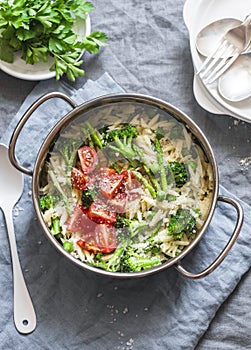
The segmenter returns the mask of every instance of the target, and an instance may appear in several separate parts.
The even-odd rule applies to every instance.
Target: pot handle
[[[59,92],[51,92],[42,96],[31,105],[21,118],[15,128],[11,137],[9,145],[9,157],[10,161],[15,168],[25,174],[32,176],[33,172],[31,170],[27,169],[21,165],[19,163],[16,158],[15,153],[15,149],[17,140],[20,133],[23,127],[29,118],[36,109],[43,103],[48,100],[52,98],[60,98],[64,100],[68,103],[74,108],[76,108],[77,104],[69,97],[63,93]]]
[[[237,239],[241,229],[243,223],[244,215],[243,209],[239,203],[235,200],[231,198],[223,196],[219,196],[218,199],[220,201],[225,202],[231,205],[236,209],[237,213],[237,221],[233,232],[227,244],[218,257],[215,259],[211,265],[202,271],[198,273],[192,273],[188,271],[178,263],[176,265],[176,269],[184,276],[191,279],[198,279],[204,277],[208,275],[212,272],[219,266],[231,249],[233,245]]]

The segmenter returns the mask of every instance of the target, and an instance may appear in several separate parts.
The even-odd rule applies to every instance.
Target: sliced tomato
[[[85,190],[92,185],[95,181],[94,177],[92,177],[86,174],[84,174],[82,170],[77,168],[73,168],[71,172],[71,182],[73,187],[79,190]]]
[[[113,198],[108,200],[107,205],[109,208],[111,210],[117,213],[123,213],[125,210],[127,199],[127,194],[123,191],[119,191]]]
[[[121,176],[122,174],[124,178],[123,182],[126,187],[128,190],[137,188],[142,186],[140,182],[136,179],[131,170],[124,170],[121,172]]]
[[[132,179],[130,185],[125,184],[125,191],[127,195],[127,199],[128,201],[132,201],[135,200],[141,196],[141,190],[142,184],[136,179]]]
[[[82,206],[80,205],[76,205],[72,214],[67,223],[67,230],[70,232],[80,232],[86,238],[88,238],[94,234],[92,233],[96,230],[95,229],[96,224],[91,220],[89,218],[86,214]]]
[[[78,244],[80,248],[85,249],[89,251],[94,252],[95,254],[101,251],[101,250],[97,245],[93,238],[92,238],[88,241],[86,241],[83,239],[78,240],[77,243]]]
[[[105,253],[109,253],[113,252],[116,248],[117,244],[116,234],[116,230],[114,226],[110,225],[102,224],[100,224],[96,226],[95,233],[95,237],[97,245],[101,252]]]
[[[127,196],[128,201],[133,200],[139,197],[140,195],[139,189],[143,186],[142,185],[134,176],[131,170],[125,170],[121,173],[124,177],[123,184],[125,189],[125,193],[126,193],[128,197]]]
[[[122,183],[123,179],[123,175],[119,174],[118,174],[115,172],[100,179],[99,184],[99,188],[102,194],[108,198],[110,199],[114,197],[118,191]]]
[[[121,176],[122,174],[124,178],[124,182],[126,183],[130,183],[131,179],[135,177],[134,176],[131,170],[124,170],[121,172]]]
[[[111,174],[115,174],[117,173],[115,169],[104,166],[97,168],[96,174],[97,180],[98,180],[111,175]]]
[[[91,237],[86,239],[84,237],[77,241],[77,244],[83,249],[94,252],[95,254],[99,252],[107,253],[111,253],[115,250],[117,245],[116,230],[114,226],[105,224],[97,224],[95,228],[94,236]]]
[[[92,173],[95,169],[97,165],[98,161],[98,157],[96,151],[92,148],[88,146],[84,146],[78,149],[78,154],[80,161],[81,167],[84,174],[88,174]]]
[[[105,202],[99,198],[96,198],[92,203],[87,212],[88,217],[94,222],[102,224],[102,223],[111,224],[115,222],[116,220],[116,213],[110,210]]]

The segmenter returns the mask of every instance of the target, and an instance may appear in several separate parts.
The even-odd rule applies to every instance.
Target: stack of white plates
[[[250,13],[250,1],[244,0],[186,0],[183,11],[184,20],[189,32],[190,40],[190,48],[195,71],[197,71],[203,62],[204,58],[199,54],[196,48],[196,38],[198,33],[207,25],[217,20],[225,18],[235,18],[243,21],[246,16]],[[251,122],[251,98],[248,98],[240,102],[231,102],[224,99],[218,92],[217,83],[215,83],[208,85],[204,85],[201,79],[195,75],[194,78],[193,89],[196,100],[203,108],[211,113],[229,115],[248,122]]]

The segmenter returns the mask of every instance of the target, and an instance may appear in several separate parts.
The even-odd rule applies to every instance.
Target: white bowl
[[[53,65],[54,61],[54,57],[49,57],[47,62],[41,62],[33,64],[26,64],[22,58],[21,60],[21,55],[18,51],[15,55],[14,62],[12,63],[8,63],[0,60],[0,69],[6,73],[19,79],[37,81],[53,78],[56,76],[56,72],[48,69]],[[85,21],[81,20],[75,22],[74,27],[74,31],[80,38],[86,36],[90,35],[91,31],[91,24],[89,14]]]

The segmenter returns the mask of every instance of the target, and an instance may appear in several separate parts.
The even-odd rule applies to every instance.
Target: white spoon
[[[220,94],[226,99],[232,102],[239,102],[245,100],[251,96],[251,53],[247,53],[238,57],[236,61],[232,65],[219,79],[218,84],[218,89]]]
[[[13,270],[14,305],[14,322],[17,329],[20,333],[26,334],[32,332],[36,326],[36,317],[33,305],[27,288],[25,282],[18,257],[12,214],[13,207],[19,199],[23,191],[23,175],[12,166],[9,160],[8,153],[8,148],[4,145],[0,143],[0,207],[4,214],[8,233],[11,255]]]

